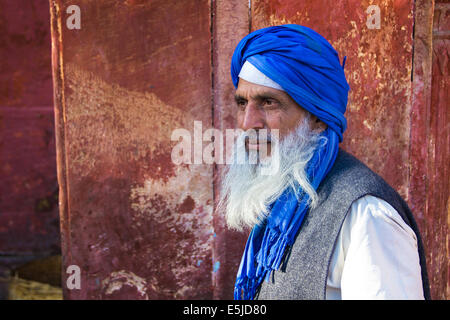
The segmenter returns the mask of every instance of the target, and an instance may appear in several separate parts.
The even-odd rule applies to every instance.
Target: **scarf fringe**
[[[234,299],[237,300],[250,300],[254,299],[257,290],[260,284],[258,280],[258,278],[253,278],[251,279],[245,276],[241,283],[235,285],[234,294]]]
[[[277,229],[269,229],[264,235],[261,245],[261,248],[257,257],[258,267],[253,277],[246,276],[235,283],[234,298],[236,300],[249,300],[253,299],[260,284],[262,279],[269,282],[272,272],[279,269],[284,256],[285,250],[288,245],[288,240],[286,236],[281,234]]]
[[[278,270],[282,259],[284,255],[285,249],[288,244],[288,240],[286,236],[282,234],[276,229],[269,229],[265,234],[261,244],[261,248],[259,253],[257,259],[258,264],[262,265],[266,271],[270,272],[274,270]]]

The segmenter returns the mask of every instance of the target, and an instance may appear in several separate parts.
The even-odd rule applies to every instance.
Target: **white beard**
[[[326,138],[320,136],[320,132],[310,130],[309,116],[295,130],[284,138],[279,144],[279,165],[275,166],[278,171],[269,175],[261,173],[270,163],[271,157],[268,163],[248,164],[240,164],[235,161],[226,168],[222,180],[222,186],[219,201],[219,210],[225,211],[227,224],[230,229],[242,230],[247,227],[251,228],[256,224],[262,222],[269,214],[268,206],[282,195],[286,188],[293,187],[297,183],[310,198],[310,207],[315,208],[317,200],[317,194],[307,177],[305,169],[319,144],[326,144]],[[243,144],[236,143],[234,147],[234,155]]]

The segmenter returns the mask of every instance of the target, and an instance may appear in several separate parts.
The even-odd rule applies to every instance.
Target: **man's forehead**
[[[281,97],[287,95],[284,91],[269,87],[249,82],[243,79],[239,79],[238,87],[235,92],[235,97],[252,98],[257,98],[261,96],[268,96]]]

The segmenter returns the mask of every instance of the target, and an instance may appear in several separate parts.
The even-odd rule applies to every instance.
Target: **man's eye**
[[[239,100],[236,102],[238,107],[241,108],[245,108],[245,107],[247,103],[247,101],[243,100]]]
[[[275,105],[275,101],[272,99],[266,99],[263,101],[263,105],[266,106],[270,107]]]

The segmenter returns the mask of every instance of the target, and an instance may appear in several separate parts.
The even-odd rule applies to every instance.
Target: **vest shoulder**
[[[329,200],[346,206],[352,203],[356,200],[366,195],[371,195],[384,200],[394,207],[408,222],[412,220],[403,212],[409,211],[409,207],[396,190],[391,187],[383,178],[369,168],[362,162],[352,155],[340,149],[334,165],[330,172],[322,182],[318,190],[319,195],[321,201]]]
[[[325,183],[330,183],[338,191],[344,188],[348,191],[352,191],[357,193],[362,192],[369,192],[384,191],[395,192],[383,178],[376,173],[354,156],[341,149],[340,149],[334,165],[330,172],[324,180]]]

